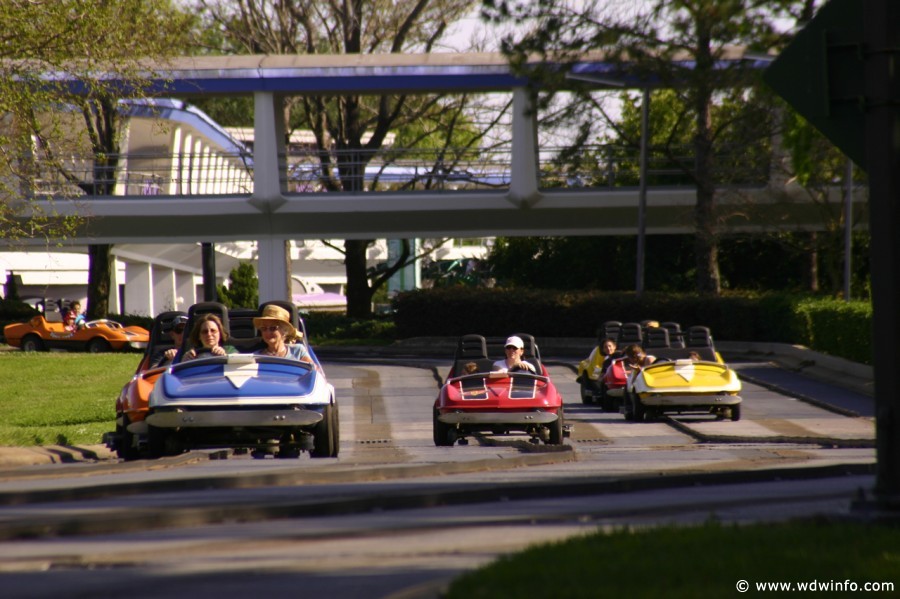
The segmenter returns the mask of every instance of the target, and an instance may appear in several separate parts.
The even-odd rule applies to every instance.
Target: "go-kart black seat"
[[[686,344],[687,347],[712,347],[712,339],[710,329],[704,326],[693,326],[688,329],[686,337],[687,337]]]
[[[684,348],[685,346],[683,335],[680,324],[676,322],[662,322],[660,327],[667,329],[669,332],[669,337],[670,347],[675,348]]]
[[[666,348],[670,348],[670,338],[668,329],[660,327],[652,327],[647,329],[644,344],[644,349]]]
[[[623,346],[633,344],[643,344],[643,331],[641,325],[638,323],[628,322],[630,323],[623,323],[620,330],[617,340],[617,346]]]
[[[607,338],[617,340],[622,326],[621,321],[605,321],[598,330],[598,344]]]
[[[466,359],[473,360],[484,359],[488,358],[487,345],[486,339],[483,336],[475,334],[467,334],[459,338],[456,353],[456,360],[462,360]]]
[[[253,318],[258,315],[257,311],[252,309],[233,309],[229,311],[229,317],[230,331],[228,343],[234,347],[241,353],[252,353],[266,346],[257,332],[253,323]]]

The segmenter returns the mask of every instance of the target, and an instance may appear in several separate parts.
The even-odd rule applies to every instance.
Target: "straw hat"
[[[271,304],[264,307],[261,316],[253,318],[253,324],[257,329],[266,324],[281,324],[285,331],[285,337],[289,338],[298,337],[297,332],[291,321],[291,317],[288,311],[274,304]]]

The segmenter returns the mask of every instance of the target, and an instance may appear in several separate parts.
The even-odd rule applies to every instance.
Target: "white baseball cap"
[[[519,349],[524,349],[524,342],[520,337],[516,336],[511,336],[507,339],[504,347],[513,346]]]

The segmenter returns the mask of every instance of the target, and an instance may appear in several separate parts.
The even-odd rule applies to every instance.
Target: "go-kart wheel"
[[[593,391],[590,387],[588,383],[586,382],[585,377],[582,377],[580,384],[582,403],[586,405],[593,404],[594,402],[594,398]]]
[[[630,422],[635,420],[634,410],[630,395],[626,394],[623,398],[624,416],[625,420]]]
[[[99,353],[108,352],[111,348],[109,342],[105,339],[101,337],[95,337],[89,341],[86,348],[89,353]]]
[[[442,447],[451,447],[455,444],[456,436],[451,426],[438,420],[439,413],[436,408],[433,412],[433,439],[435,446]]]
[[[634,417],[634,422],[644,422],[647,418],[647,410],[640,400],[636,395],[630,395],[632,403],[633,401],[633,406],[632,410]]]
[[[119,458],[126,461],[134,460],[140,458],[140,453],[135,443],[135,436],[127,430],[129,423],[127,416],[123,416],[123,424],[121,427],[117,426],[118,442],[116,448],[116,452]]]
[[[332,421],[332,431],[333,457],[338,457],[340,449],[339,418],[339,412],[337,404],[333,404]]]
[[[22,339],[20,347],[22,351],[32,352],[43,351],[46,349],[42,339],[39,336],[32,334],[26,336]]]
[[[730,417],[732,421],[739,421],[741,418],[741,408],[740,404],[731,406],[730,411]]]
[[[334,420],[334,412],[332,404],[327,404],[323,411],[323,417],[321,421],[317,423],[313,431],[313,436],[314,448],[310,453],[310,457],[317,458],[337,457],[337,450],[335,445]]]
[[[563,409],[560,407],[557,420],[549,425],[549,435],[547,441],[547,445],[562,445],[564,436],[564,420]]]

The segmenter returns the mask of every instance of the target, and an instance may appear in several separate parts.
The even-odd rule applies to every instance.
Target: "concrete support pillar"
[[[283,98],[268,92],[255,92],[254,97],[254,185],[250,203],[262,212],[272,214],[284,203],[282,174],[287,172],[286,161],[287,156],[286,147]],[[273,300],[285,300],[290,298],[290,259],[285,238],[264,236],[258,239],[258,262],[259,298],[261,302]]]
[[[529,93],[526,88],[514,88],[513,94],[512,148],[511,165],[511,176],[508,200],[519,206],[531,206],[540,200],[537,171],[538,158],[537,153],[537,139],[536,116],[533,109]]]
[[[195,277],[193,273],[179,271],[175,271],[175,298],[174,309],[177,310],[187,311],[190,306],[197,302],[196,286],[194,281]]]
[[[124,281],[120,271],[124,266],[121,262],[113,258],[113,262],[110,274],[110,285],[109,308],[109,312],[113,314],[123,314],[125,307],[120,300],[120,294],[119,290],[120,286],[124,284]]]
[[[172,134],[171,153],[171,161],[170,178],[168,188],[168,195],[176,195],[180,194],[182,142],[182,131],[180,127],[175,127]]]
[[[201,140],[197,139],[194,142],[190,150],[191,156],[190,160],[191,168],[191,195],[197,195],[203,192],[201,184],[203,175],[202,168],[202,160],[203,144]]]
[[[206,195],[210,193],[211,172],[210,171],[210,147],[203,143],[200,147],[198,159],[199,159],[198,176],[198,192],[203,195]]]
[[[150,316],[155,315],[152,290],[152,266],[146,263],[126,262],[126,269],[125,306],[129,313]]]
[[[283,189],[281,174],[286,172],[286,149],[283,98],[269,92],[255,92],[254,97],[254,148],[253,153],[254,175],[253,203],[262,210],[273,211],[284,202],[282,195]]]
[[[176,292],[175,273],[174,269],[156,266],[151,268],[151,273],[153,304],[153,315],[163,311],[171,310],[175,309],[176,301]]]
[[[259,283],[259,297],[260,303],[273,300],[290,300],[290,280],[289,255],[287,251],[287,244],[283,238],[267,237],[257,240],[257,271]]]
[[[194,143],[192,134],[186,134],[183,138],[183,143],[181,151],[180,170],[180,194],[189,196],[192,192],[192,151]]]

